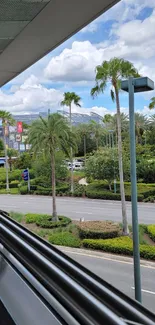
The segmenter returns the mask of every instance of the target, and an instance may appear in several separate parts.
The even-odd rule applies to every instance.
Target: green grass
[[[16,221],[20,223],[22,222],[24,218],[24,214],[16,212],[11,211],[10,213],[10,217]]]
[[[61,231],[63,232],[54,232],[50,235],[48,239],[51,244],[58,245],[62,246],[75,247],[77,248],[81,246],[81,242],[80,239],[70,232],[66,231]]]
[[[19,194],[18,188],[12,188],[8,191],[5,189],[0,189],[0,194],[9,194],[7,193],[11,194],[15,194],[13,195]]]

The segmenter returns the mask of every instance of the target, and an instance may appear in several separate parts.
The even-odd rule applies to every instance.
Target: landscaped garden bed
[[[30,230],[51,243],[51,244],[63,246],[74,247],[92,249],[112,253],[125,255],[132,256],[133,254],[132,227],[130,225],[130,236],[122,236],[121,224],[110,221],[90,221],[84,222],[72,221],[68,218],[63,216],[59,216],[59,221],[57,222],[52,221],[52,217],[50,215],[36,214],[31,214],[31,213],[24,215],[24,214],[12,212],[10,215],[11,217],[22,224]],[[154,235],[155,225],[139,225],[140,247],[140,253],[141,257],[146,259],[155,260],[155,250]]]

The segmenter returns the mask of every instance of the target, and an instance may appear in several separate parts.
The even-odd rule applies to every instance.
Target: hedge
[[[97,199],[112,200],[116,200],[120,201],[121,199],[121,194],[119,193],[115,193],[108,191],[101,191],[100,189],[100,191],[93,189],[95,190],[92,190],[88,188],[86,188],[86,196],[89,198]],[[142,202],[144,198],[145,197],[141,194],[142,195],[138,195],[138,198],[137,196],[139,202]],[[127,201],[131,201],[131,195],[125,195]]]
[[[58,216],[59,220],[58,222],[52,221],[52,216],[46,215],[38,215],[38,217],[36,219],[36,225],[41,227],[44,228],[51,228],[64,227],[68,225],[70,222],[71,224],[71,219],[63,216]]]
[[[155,225],[148,225],[147,228],[147,232],[150,238],[155,242]]]
[[[115,254],[133,255],[133,244],[131,238],[127,237],[117,237],[119,238],[103,240],[103,239],[96,240],[90,239],[84,239],[83,242],[82,241],[84,247],[91,249],[102,250],[106,252],[117,253]],[[148,259],[155,260],[155,246],[145,245],[140,245],[140,256],[143,258]]]
[[[19,191],[21,195],[29,194],[28,193],[28,186],[26,185],[19,187]]]
[[[79,235],[81,239],[101,239],[114,238],[119,236],[119,230],[107,231],[99,231],[95,230],[83,229],[79,227]]]
[[[49,241],[51,244],[65,246],[71,247],[75,247],[77,248],[81,246],[81,242],[79,238],[75,237],[76,236],[71,233],[66,231],[66,232],[57,233],[53,233],[53,234],[49,236]]]

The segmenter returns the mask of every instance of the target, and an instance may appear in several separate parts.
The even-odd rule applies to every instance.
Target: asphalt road
[[[91,256],[88,251],[86,253],[79,250],[76,250],[61,248],[62,251],[97,275],[105,280],[111,284],[124,293],[134,299],[134,289],[133,268],[132,259],[128,258],[123,261],[123,259],[117,260],[111,255],[107,255],[107,257],[101,257],[101,254],[97,255],[94,251]],[[146,265],[141,266],[142,284],[142,303],[149,309],[153,312],[155,312],[155,264],[151,263],[150,267]]]
[[[58,197],[57,200],[57,210],[59,215],[64,215],[69,217],[75,220],[79,220],[82,216],[86,220],[111,220],[121,222],[121,202],[115,201],[108,201],[87,199],[77,198],[66,198]],[[52,197],[36,196],[23,196],[11,195],[0,195],[0,209],[8,211],[15,211],[27,213],[29,212],[36,213],[45,213],[50,214],[52,210]],[[155,204],[143,203],[139,203],[138,206],[139,222],[149,224],[155,223]],[[128,220],[131,224],[131,203],[127,201],[127,208]]]

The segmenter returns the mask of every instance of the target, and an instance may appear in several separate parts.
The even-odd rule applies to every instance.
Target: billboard
[[[14,134],[10,134],[9,137],[10,141],[15,141],[15,135]]]
[[[20,146],[20,151],[25,151],[25,144],[21,143]]]
[[[21,134],[16,134],[16,142],[21,142],[22,136],[21,138]]]
[[[14,142],[13,144],[13,148],[16,150],[18,150],[18,142]]]
[[[15,133],[17,132],[17,127],[15,126],[9,126],[9,133],[12,133],[10,134]]]
[[[22,137],[22,141],[24,144],[27,139],[29,137],[27,135],[23,135]]]
[[[26,144],[26,150],[30,150],[31,149],[31,145],[30,144]]]
[[[21,122],[17,122],[17,133],[22,133],[23,131],[23,123]]]

